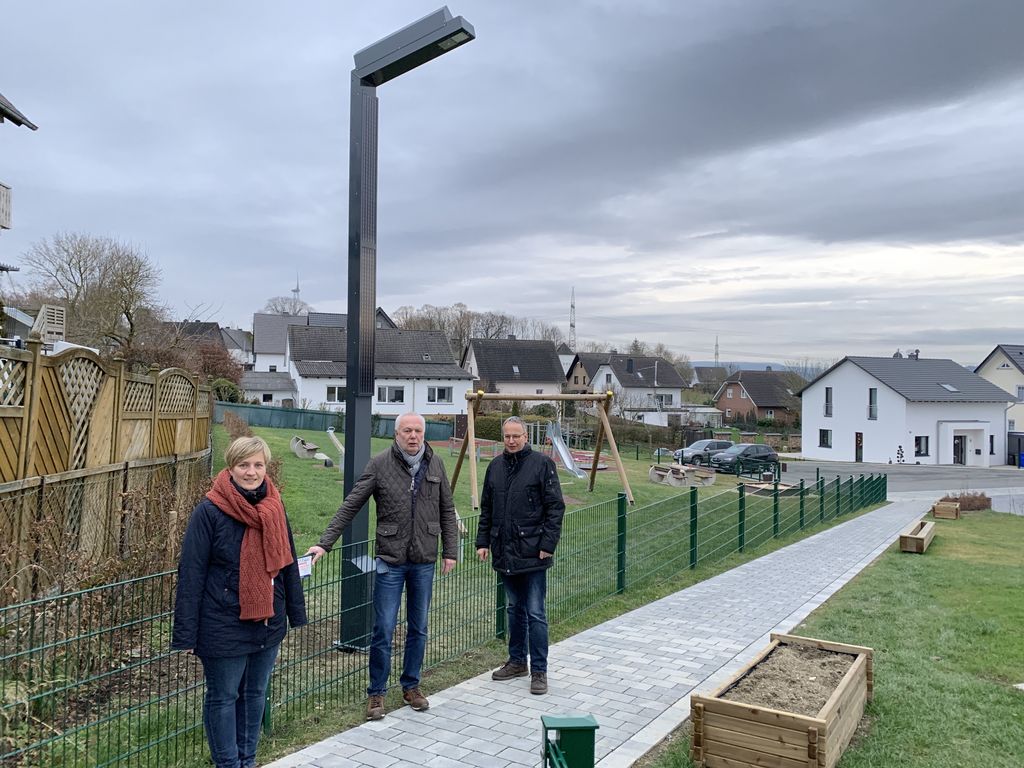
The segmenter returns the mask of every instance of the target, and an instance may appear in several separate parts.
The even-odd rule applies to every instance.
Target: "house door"
[[[855,432],[855,462],[863,462],[863,433],[859,432]]]
[[[953,438],[953,464],[964,465],[966,462],[966,436],[962,435],[955,435]]]

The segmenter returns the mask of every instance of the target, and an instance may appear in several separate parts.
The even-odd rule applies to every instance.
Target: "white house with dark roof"
[[[502,339],[471,339],[462,356],[461,366],[477,384],[473,386],[488,392],[515,395],[546,395],[561,394],[565,375],[555,344],[550,341],[506,338]],[[534,405],[547,401],[534,401],[529,404]]]
[[[253,400],[262,405],[290,408],[297,407],[296,399],[297,395],[296,385],[290,374],[284,371],[277,372],[255,371],[243,371],[239,385],[243,391],[247,400]]]
[[[1006,464],[1006,408],[1015,397],[951,360],[877,357],[845,357],[798,392],[801,399],[802,456],[822,460],[938,464],[956,464],[985,467]]]
[[[1015,345],[1003,344],[997,346],[975,369],[975,373],[988,381],[1013,395],[1016,402],[1007,412],[1007,432],[1024,431],[1024,345]]]
[[[252,351],[253,355],[253,369],[259,371],[282,371],[288,369],[288,329],[293,326],[333,327],[343,329],[347,327],[347,315],[343,313],[310,312],[306,315],[293,315],[270,313],[254,313],[253,318]],[[379,306],[376,310],[376,328],[396,329],[395,323]]]
[[[652,425],[669,426],[688,422],[692,414],[681,406],[681,390],[687,386],[682,377],[670,362],[660,357],[609,354],[594,368],[588,391],[596,392],[613,391],[613,407],[622,417]]]
[[[383,327],[375,332],[375,395],[372,405],[373,414],[398,415],[413,410],[425,415],[450,415],[466,413],[465,393],[470,390],[471,376],[456,364],[449,346],[441,331],[414,331]],[[287,351],[288,371],[296,382],[299,407],[344,410],[346,391],[347,331],[343,327],[294,325],[289,327]]]

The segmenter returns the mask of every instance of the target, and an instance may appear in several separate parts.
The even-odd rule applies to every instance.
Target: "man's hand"
[[[489,548],[478,548],[476,552],[478,557],[479,561],[483,562],[487,559],[489,552]]]
[[[320,558],[326,554],[327,550],[317,545],[313,545],[307,550],[306,555],[312,555],[313,557],[310,565],[315,565]]]
[[[543,560],[543,559],[547,559],[552,557],[552,553],[551,553],[541,550],[539,553],[539,558]]]
[[[453,570],[456,565],[457,560],[445,558],[443,560],[442,575],[447,575]]]

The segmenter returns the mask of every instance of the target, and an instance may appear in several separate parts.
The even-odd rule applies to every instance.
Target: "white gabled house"
[[[375,396],[371,405],[373,414],[397,415],[413,410],[426,416],[464,414],[466,410],[466,392],[470,390],[471,376],[457,365],[442,332],[402,330],[384,327],[375,331]],[[346,394],[347,333],[342,327],[291,325],[288,330],[287,360],[289,372],[296,382],[299,407],[344,411]]]
[[[1015,397],[951,360],[874,357],[845,357],[801,390],[802,455],[806,458],[822,460],[935,464],[957,464],[984,467],[1006,464],[1006,412]]]
[[[612,408],[624,418],[660,426],[683,424],[684,412],[688,422],[690,417],[689,410],[681,407],[681,393],[686,383],[672,364],[663,358],[609,353],[593,372],[589,390],[596,393],[612,391],[614,396]]]
[[[1024,431],[1024,345],[1013,345],[1003,344],[996,347],[974,371],[979,376],[1015,396],[1016,404],[1009,408],[1007,415],[1007,432]]]
[[[489,392],[510,395],[548,395],[561,394],[565,379],[565,373],[554,343],[550,341],[507,338],[503,339],[471,339],[462,356],[461,365],[477,384],[475,386]],[[536,405],[543,401],[532,401],[527,406]]]

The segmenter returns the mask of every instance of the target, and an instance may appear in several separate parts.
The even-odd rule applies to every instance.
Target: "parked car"
[[[676,450],[673,455],[676,462],[681,464],[688,463],[708,464],[711,456],[732,446],[734,442],[727,440],[703,439],[697,441],[686,447]]]
[[[711,457],[711,467],[719,471],[739,473],[740,467],[744,466],[751,468],[759,462],[765,464],[778,461],[778,454],[774,449],[766,445],[758,444],[740,443],[716,454]]]

